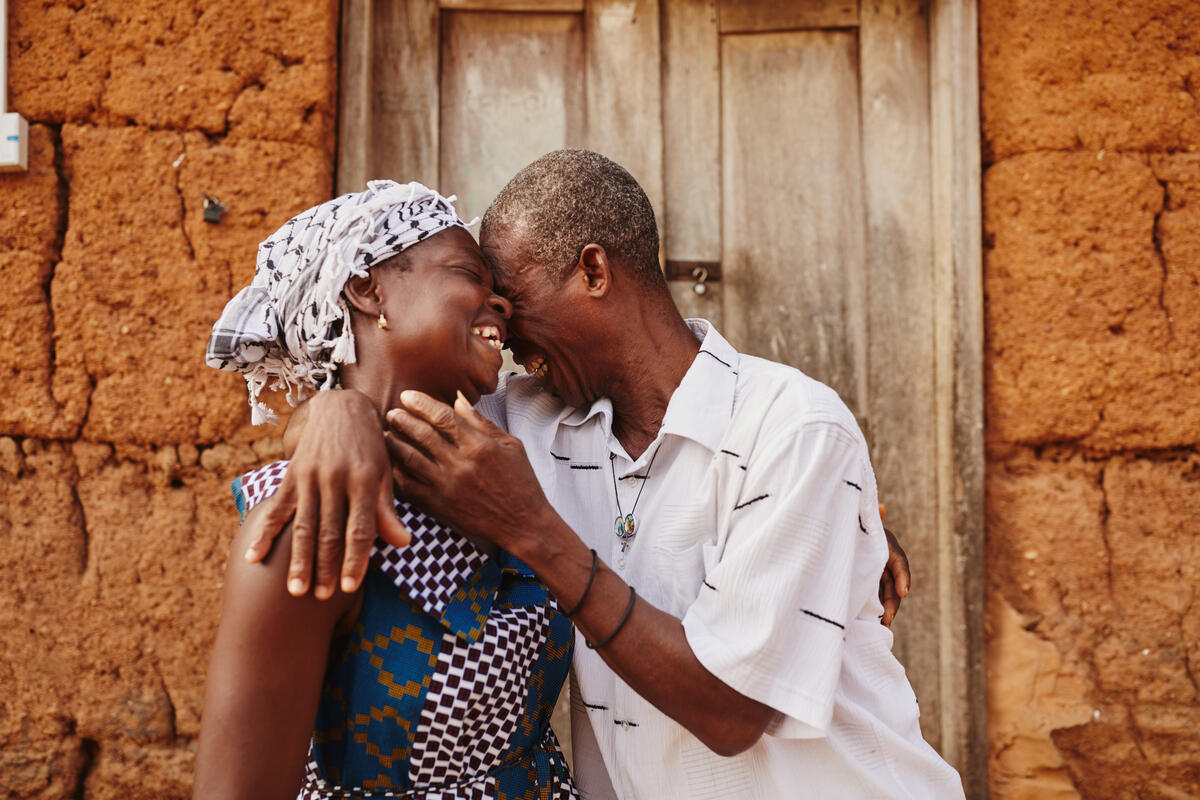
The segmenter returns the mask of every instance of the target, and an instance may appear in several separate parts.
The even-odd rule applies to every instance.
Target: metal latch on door
[[[669,281],[694,281],[693,290],[697,295],[705,295],[708,290],[708,283],[717,282],[721,280],[721,261],[704,261],[667,259],[664,264],[665,277]]]

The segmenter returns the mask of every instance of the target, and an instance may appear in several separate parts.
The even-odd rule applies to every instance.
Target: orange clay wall
[[[984,179],[988,475],[987,528],[989,723],[993,798],[1200,798],[1200,453],[1200,4],[1191,1],[983,0],[980,11]]]
[[[335,128],[337,0],[116,0],[61,2],[9,0],[10,107],[30,121],[29,171],[0,177],[0,798],[188,798],[208,651],[217,620],[221,576],[234,519],[227,482],[245,466],[277,455],[278,443],[250,427],[240,382],[203,366],[205,334],[231,293],[250,279],[257,242],[289,216],[330,196]],[[229,207],[219,225],[201,221],[205,191]]]

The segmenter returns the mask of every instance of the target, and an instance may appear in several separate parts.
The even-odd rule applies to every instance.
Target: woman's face
[[[375,267],[388,326],[379,338],[384,351],[369,357],[385,357],[402,385],[425,392],[450,404],[460,389],[473,404],[482,395],[495,390],[502,361],[501,348],[506,335],[506,323],[511,313],[511,305],[493,291],[493,278],[476,242],[466,230],[456,227],[438,233],[402,252],[405,268],[389,267],[386,261]]]

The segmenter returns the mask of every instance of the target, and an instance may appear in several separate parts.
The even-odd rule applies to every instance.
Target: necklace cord
[[[641,485],[629,513],[634,514],[642,493],[649,478],[653,464],[662,445],[660,444],[655,450],[646,468]],[[615,456],[610,453],[610,470],[612,475],[614,491],[614,496],[618,508],[618,512],[624,516],[621,507],[615,474],[615,468],[614,464]]]

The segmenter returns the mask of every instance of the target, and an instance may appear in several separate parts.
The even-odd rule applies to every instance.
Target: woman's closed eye
[[[479,268],[466,265],[462,265],[455,268],[466,274],[477,283],[485,283],[483,275]]]

